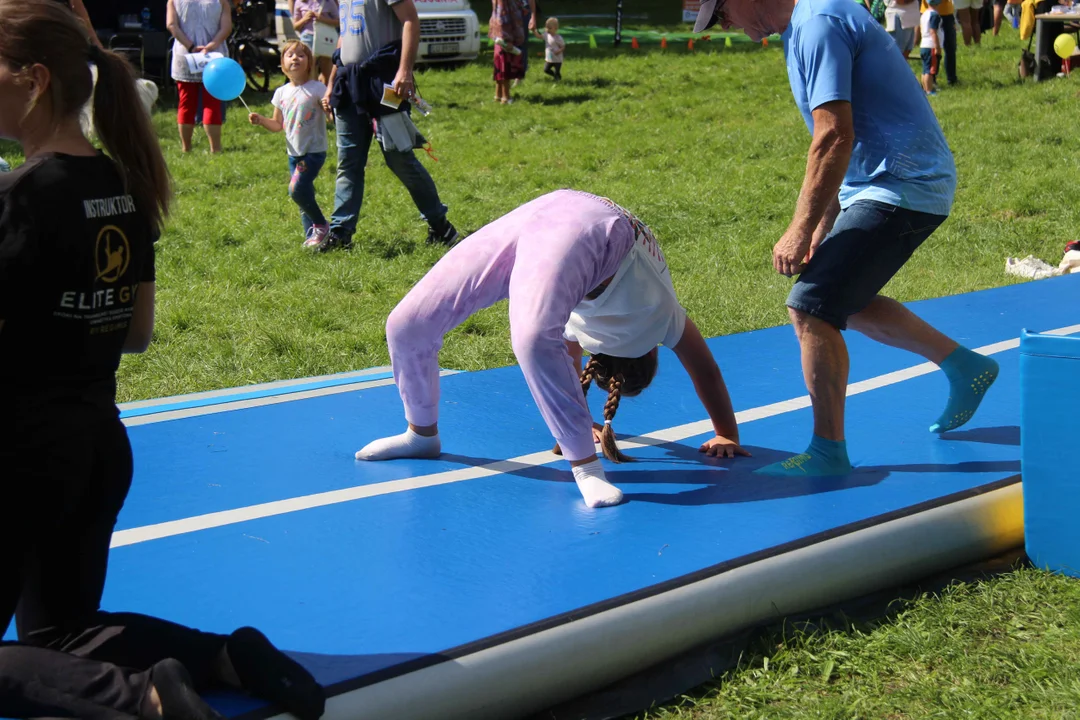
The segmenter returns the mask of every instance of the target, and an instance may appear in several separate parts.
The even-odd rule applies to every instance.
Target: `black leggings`
[[[130,486],[134,466],[126,429],[114,413],[84,402],[70,401],[59,407],[26,404],[0,419],[0,486],[6,516],[0,526],[0,552],[10,565],[0,576],[0,634],[15,616],[20,644],[59,652],[36,655],[32,660],[52,691],[38,712],[24,712],[34,695],[27,696],[18,679],[28,648],[8,645],[0,647],[0,717],[55,716],[65,707],[76,716],[84,716],[83,699],[113,697],[112,707],[122,715],[131,711],[130,699],[145,693],[141,672],[167,657],[184,663],[198,689],[215,689],[215,670],[227,637],[201,632],[146,615],[100,612],[112,532]],[[97,661],[80,666],[79,659]]]
[[[60,652],[16,644],[0,643],[0,715],[12,718],[43,717],[77,717],[86,720],[132,720],[139,717],[143,702],[150,685],[150,673],[134,671]]]
[[[561,71],[562,63],[545,62],[544,73],[549,75],[557,79],[561,79]]]

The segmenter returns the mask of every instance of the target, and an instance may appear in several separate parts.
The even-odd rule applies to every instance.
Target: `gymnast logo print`
[[[102,228],[97,237],[95,249],[95,259],[97,274],[95,279],[110,283],[115,283],[124,275],[130,263],[130,244],[122,230],[115,226],[109,225]]]
[[[366,27],[366,21],[364,15],[364,7],[369,0],[341,0],[339,5],[340,25],[340,31],[342,35],[348,34],[354,36],[362,35],[365,31]]]

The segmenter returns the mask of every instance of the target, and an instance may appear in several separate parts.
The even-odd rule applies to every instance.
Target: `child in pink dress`
[[[748,454],[738,445],[738,428],[722,376],[701,335],[678,302],[662,252],[650,230],[634,216],[607,199],[572,190],[559,190],[537,198],[472,234],[448,252],[391,313],[387,322],[387,337],[395,380],[402,398],[409,427],[405,433],[371,442],[356,454],[358,460],[382,460],[404,457],[436,457],[442,452],[438,431],[439,377],[438,354],[444,335],[477,311],[509,297],[512,346],[531,393],[562,454],[570,461],[577,484],[589,508],[621,503],[622,491],[608,483],[594,448],[598,439],[607,458],[617,462],[628,459],[617,449],[611,423],[621,398],[638,394],[649,385],[657,369],[657,344],[670,346],[690,374],[717,434],[700,448],[705,453],[725,457]],[[584,395],[593,381],[608,392],[603,426],[594,425]],[[592,355],[584,368],[580,366],[583,350]]]

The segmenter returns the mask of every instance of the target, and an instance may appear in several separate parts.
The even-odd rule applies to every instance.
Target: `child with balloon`
[[[329,231],[329,225],[316,200],[314,182],[325,162],[328,146],[326,117],[320,101],[326,92],[326,86],[312,77],[315,67],[315,59],[310,48],[298,39],[285,44],[281,58],[281,67],[289,82],[277,89],[272,99],[274,113],[271,119],[254,112],[249,114],[249,122],[275,133],[284,131],[291,175],[289,190],[290,196],[300,209],[305,235],[305,247],[316,247]]]

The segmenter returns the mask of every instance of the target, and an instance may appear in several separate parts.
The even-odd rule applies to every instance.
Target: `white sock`
[[[583,465],[572,467],[575,480],[587,506],[591,508],[607,507],[619,504],[623,498],[623,493],[616,487],[606,481],[605,473],[599,459]]]
[[[441,452],[441,442],[438,435],[428,437],[417,434],[409,428],[405,433],[376,440],[371,442],[355,454],[356,459],[369,461],[388,460],[398,458],[437,458]]]

